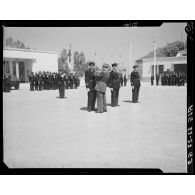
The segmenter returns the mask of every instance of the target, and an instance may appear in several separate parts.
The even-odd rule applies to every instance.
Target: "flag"
[[[69,58],[69,62],[71,62],[71,43],[70,46],[68,54]]]

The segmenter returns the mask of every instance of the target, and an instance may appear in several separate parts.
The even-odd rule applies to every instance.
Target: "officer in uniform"
[[[161,85],[164,86],[164,76],[165,75],[161,74]]]
[[[4,87],[5,87],[4,91],[6,92],[10,92],[11,88],[11,78],[9,74],[10,73],[5,73],[4,78]]]
[[[69,77],[70,89],[73,89],[73,81],[74,83],[73,73],[70,73]]]
[[[6,75],[4,71],[3,76],[3,92],[6,92],[6,85],[5,83],[6,79]]]
[[[135,71],[131,72],[130,81],[131,79],[132,93],[132,100],[134,103],[138,103],[139,95],[140,85],[141,87],[139,72],[138,74],[137,67],[138,66],[133,66],[134,70]]]
[[[38,75],[39,74],[35,73],[35,80],[34,78],[35,86],[35,90],[38,90]]]
[[[58,81],[59,95],[60,98],[64,98],[65,92],[65,86],[64,75],[60,74],[58,76]]]
[[[156,84],[158,87],[159,83],[159,74],[157,72],[156,77]]]
[[[109,79],[108,84],[111,90],[111,105],[112,107],[119,106],[118,103],[119,96],[120,82],[120,76],[117,68],[118,64],[117,63],[113,63],[112,66],[112,70],[111,70]]]
[[[95,91],[96,89],[97,105],[97,113],[100,113],[107,112],[106,97],[106,93],[107,83],[109,78],[109,74],[108,70],[109,66],[110,65],[104,64],[102,68],[102,70],[99,74],[99,72],[95,72],[96,82]]]
[[[42,88],[43,84],[42,76],[41,72],[38,76],[38,90],[41,91],[42,91],[42,90],[43,86]]]
[[[152,87],[154,83],[154,77],[155,76],[151,75],[151,83]]]
[[[34,91],[34,87],[35,77],[33,71],[31,76],[29,76],[30,86],[30,91]]]
[[[120,80],[121,88],[123,85],[123,76],[124,75],[120,74]]]
[[[85,71],[85,83],[88,94],[88,103],[87,108],[89,112],[94,111],[95,111],[96,94],[95,88],[96,82],[94,72],[95,74],[95,63],[93,62],[89,62],[89,69]]]

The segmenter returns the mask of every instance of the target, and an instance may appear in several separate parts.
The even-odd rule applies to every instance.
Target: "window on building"
[[[159,74],[162,74],[164,71],[164,65],[159,65]]]

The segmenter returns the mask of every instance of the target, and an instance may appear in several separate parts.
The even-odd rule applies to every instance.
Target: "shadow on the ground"
[[[80,110],[82,110],[87,111],[87,107],[81,107]]]
[[[55,98],[63,99],[66,99],[68,97],[60,98],[59,96]]]
[[[122,102],[134,103],[134,102],[129,100],[125,100]]]
[[[111,106],[111,104],[109,103],[106,104],[107,106]]]

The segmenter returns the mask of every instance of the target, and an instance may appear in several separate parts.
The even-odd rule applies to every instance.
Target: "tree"
[[[12,37],[11,36],[6,39],[6,44],[5,42],[6,47],[13,47],[14,46],[14,42]]]
[[[83,76],[86,69],[85,56],[83,52],[80,53],[80,55],[78,51],[75,51],[74,54],[74,71],[78,73],[80,75],[78,76]]]
[[[60,54],[60,56],[58,60],[58,70],[60,71],[64,71],[64,70],[69,74],[70,73],[70,69],[67,63],[68,57],[68,53],[66,49],[63,49]]]
[[[16,41],[15,42],[11,36],[7,38],[5,42],[5,46],[7,47],[16,48],[20,48],[25,49],[26,48],[24,43],[18,40]],[[28,50],[28,47],[27,48]]]
[[[185,47],[185,43],[180,41],[176,41],[174,42],[168,43],[165,47],[157,48],[156,52],[156,56],[159,57],[172,57],[177,55],[178,51],[180,51],[184,49]],[[154,51],[150,51],[147,55],[142,58],[152,58],[154,55]]]

